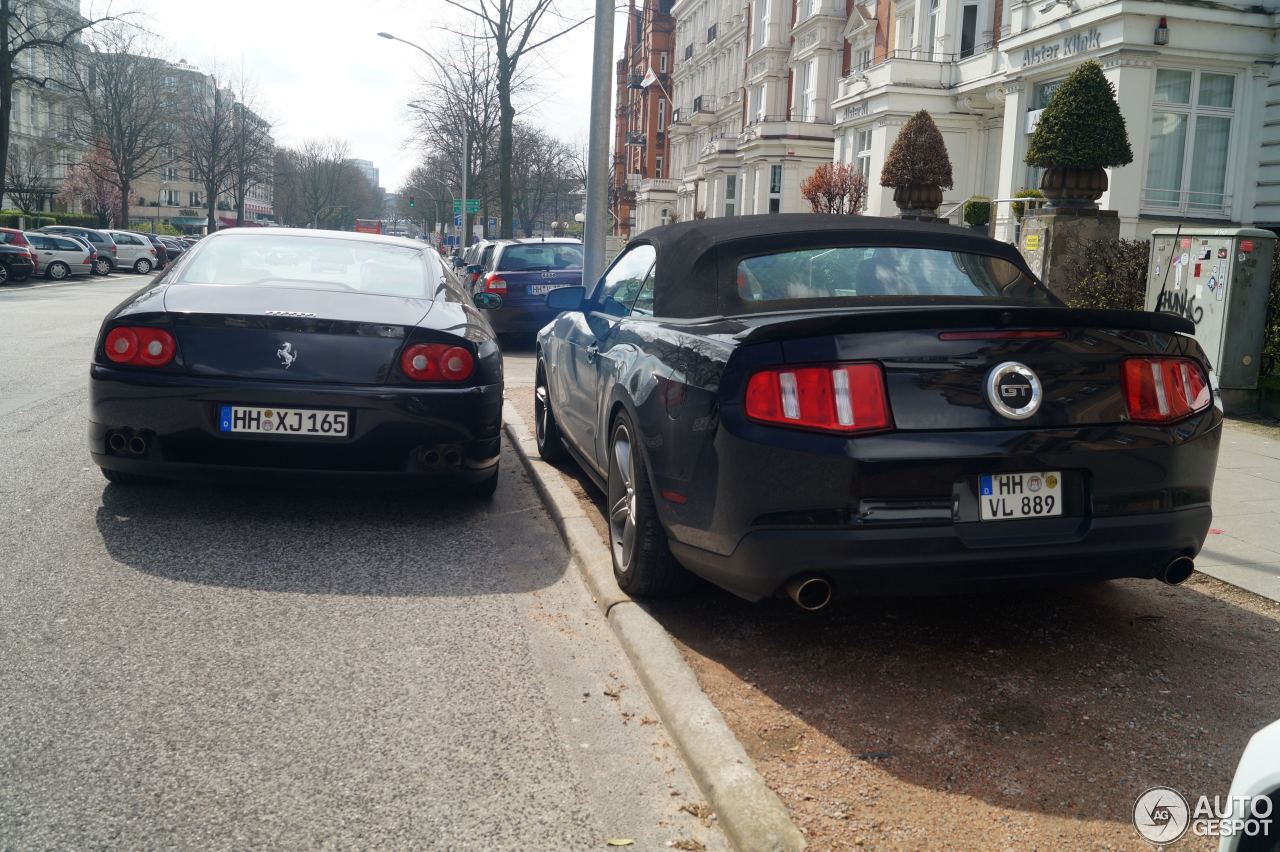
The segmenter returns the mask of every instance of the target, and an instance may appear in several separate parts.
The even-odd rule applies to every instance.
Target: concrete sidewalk
[[[1273,600],[1280,601],[1280,430],[1245,422],[1227,421],[1224,429],[1213,495],[1213,526],[1195,565],[1199,571]]]

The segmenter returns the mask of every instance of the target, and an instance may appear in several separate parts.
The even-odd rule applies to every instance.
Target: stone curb
[[[538,457],[536,445],[519,414],[508,404],[504,406],[504,431],[555,521],[592,594],[631,661],[666,728],[680,750],[694,778],[716,814],[720,825],[734,849],[768,852],[804,849],[805,841],[778,797],[770,790],[719,712],[702,690],[694,674],[663,627],[615,584],[610,556],[579,502],[566,485],[561,473]]]

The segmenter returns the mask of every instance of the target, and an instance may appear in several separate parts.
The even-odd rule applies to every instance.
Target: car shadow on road
[[[137,487],[105,486],[96,516],[97,527],[112,558],[134,569],[181,582],[279,592],[379,596],[460,596],[522,593],[550,586],[563,576],[570,559],[514,456],[504,449],[500,487],[491,504],[453,495],[387,491],[352,491],[266,484],[257,489],[159,483]]]
[[[800,792],[852,802],[883,798],[883,804],[932,809],[941,803],[921,793],[939,791],[1018,811],[1129,825],[1134,798],[1151,785],[1169,785],[1189,796],[1225,794],[1242,749],[1253,732],[1280,716],[1280,607],[1199,575],[1181,588],[1130,580],[1057,590],[971,597],[850,601],[810,615],[781,600],[749,604],[720,591],[649,605],[653,614],[690,652],[701,679],[752,755],[794,808],[811,807]]]

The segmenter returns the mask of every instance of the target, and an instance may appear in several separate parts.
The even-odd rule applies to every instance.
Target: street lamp
[[[463,225],[463,234],[462,243],[464,247],[469,244],[471,219],[470,214],[467,210],[469,161],[469,127],[464,116],[463,125],[463,146],[462,197],[461,209]],[[448,76],[447,70],[432,54],[420,45],[384,31],[377,33],[378,37],[403,43],[416,49],[429,59],[443,76]]]

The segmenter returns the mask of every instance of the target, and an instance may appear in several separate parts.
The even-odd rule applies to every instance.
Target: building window
[[[794,105],[792,119],[802,121],[813,121],[815,117],[814,113],[815,83],[815,66],[816,60],[810,60],[799,67],[795,80]]]
[[[856,171],[862,176],[869,186],[871,179],[871,155],[872,133],[871,129],[856,131],[856,150],[854,156],[854,163]]]
[[[754,122],[760,122],[764,120],[765,115],[764,92],[764,86],[761,84],[751,88],[751,105],[754,110]]]
[[[179,205],[179,190],[167,189],[162,191],[164,206],[175,207]]]
[[[814,12],[814,4],[813,0],[800,0],[800,9],[799,20],[804,20],[811,16]]]
[[[195,169],[188,169],[188,181],[194,182],[198,180],[197,174]]]
[[[769,199],[769,214],[780,213],[780,198],[774,197]]]
[[[763,45],[768,25],[769,5],[769,0],[755,0],[753,25],[752,30],[752,50],[759,49]]]
[[[189,191],[189,202],[190,206],[195,207],[203,206],[203,202],[201,198],[201,193],[197,191]]]
[[[1226,213],[1226,181],[1236,81],[1236,75],[1186,70],[1158,69],[1156,74],[1151,131],[1143,203],[1145,207],[1166,210],[1219,213]]]
[[[669,208],[661,208],[660,217],[660,225],[666,225],[670,223],[670,212]]]
[[[668,72],[668,55],[666,51],[659,52],[659,72],[665,74]]]
[[[913,8],[908,10],[896,18],[895,37],[895,50],[905,56],[910,56],[914,48],[914,30],[915,20]]]
[[[664,158],[660,156],[655,158],[655,178],[664,178]]]
[[[658,120],[657,129],[659,133],[665,132],[666,126],[666,102],[664,98],[659,98],[658,105]]]
[[[736,199],[737,177],[734,173],[725,176],[725,195],[724,216],[734,216],[736,207]]]
[[[864,71],[868,69],[872,66],[873,47],[869,45],[860,49],[858,53],[858,62],[857,67],[859,71]]]
[[[782,177],[782,165],[772,165],[770,168],[770,195],[776,195],[781,193]]]
[[[937,40],[941,31],[940,22],[942,9],[940,0],[929,0],[929,10],[926,41],[923,46],[927,54],[927,59],[940,61],[944,58],[937,53]]]
[[[966,58],[973,56],[975,49],[978,6],[974,4],[966,4],[962,10],[962,16],[960,40],[960,58]]]

